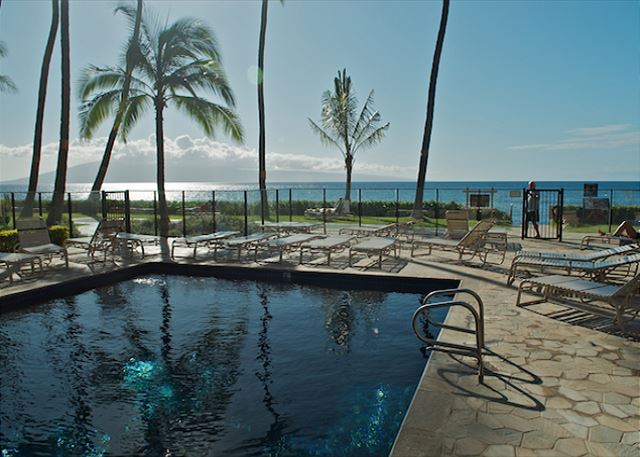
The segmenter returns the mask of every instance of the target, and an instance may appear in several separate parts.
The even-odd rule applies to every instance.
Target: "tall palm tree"
[[[17,87],[9,77],[5,75],[0,75],[0,92],[17,92]],[[7,50],[6,46],[4,42],[0,42],[0,58],[7,56]]]
[[[134,68],[138,60],[139,52],[139,48],[138,44],[141,24],[143,5],[143,0],[137,0],[137,6],[132,34],[127,47],[125,59],[124,79],[119,104],[115,118],[107,140],[102,160],[99,167],[96,177],[91,189],[90,198],[97,199],[105,179],[112,152],[128,102],[131,80]],[[81,130],[81,137],[86,138],[91,136],[92,131]],[[120,11],[123,7],[117,7],[116,12]]]
[[[446,29],[449,7],[449,0],[443,0],[443,5],[439,29],[432,64],[429,86],[427,112],[420,157],[415,199],[411,216],[417,219],[422,218],[423,197],[424,193],[427,166],[434,114],[436,86],[439,66]]]
[[[60,135],[58,157],[55,182],[51,205],[47,219],[47,224],[51,225],[60,223],[63,211],[64,195],[66,181],[69,144],[70,100],[70,56],[69,33],[69,0],[61,0],[60,17],[61,41],[61,104]]]
[[[43,124],[50,64],[58,28],[59,18],[59,5],[58,0],[52,0],[52,20],[41,67],[36,117],[33,144],[33,150],[27,196],[21,213],[21,217],[31,217],[35,193],[37,188],[39,171],[41,156]]]
[[[257,79],[258,101],[259,129],[258,155],[259,163],[259,187],[261,195],[261,214],[263,218],[268,214],[268,202],[266,188],[266,132],[265,117],[264,94],[264,55],[266,39],[266,35],[268,11],[268,0],[262,0],[258,58],[258,72]],[[284,4],[284,0],[280,1]]]
[[[343,210],[348,213],[350,209],[350,203],[351,181],[355,155],[357,151],[375,145],[381,141],[389,127],[390,123],[379,126],[381,119],[380,113],[374,109],[373,89],[370,93],[359,115],[357,115],[357,99],[351,83],[351,79],[346,73],[346,69],[343,69],[334,80],[334,92],[326,91],[322,97],[321,127],[309,118],[309,122],[313,131],[319,135],[323,144],[336,146],[341,152],[345,160],[346,178],[346,186]]]
[[[189,18],[181,19],[170,25],[163,25],[143,14],[139,44],[139,62],[132,75],[129,93],[129,100],[121,123],[122,135],[126,135],[142,114],[152,105],[155,109],[155,126],[157,154],[157,184],[160,219],[160,235],[167,237],[169,230],[169,221],[165,190],[165,176],[163,119],[165,107],[170,103],[196,121],[207,136],[212,137],[219,126],[235,141],[243,141],[243,131],[235,110],[235,100],[222,66],[217,42],[210,28],[197,19]],[[92,67],[91,74],[87,76],[82,93],[85,100],[80,112],[81,130],[93,130],[116,110],[122,97],[125,75],[121,69]],[[212,102],[198,95],[197,90],[207,90],[223,99],[226,106]],[[131,8],[121,7],[122,12],[132,17],[136,14]]]

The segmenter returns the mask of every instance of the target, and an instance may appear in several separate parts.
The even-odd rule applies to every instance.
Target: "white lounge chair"
[[[242,250],[244,249],[249,250],[259,243],[277,236],[275,233],[255,233],[250,235],[238,237],[220,239],[213,243],[210,247],[214,252],[214,260],[217,260],[217,253],[219,249],[233,249],[237,250],[237,259],[240,260]]]
[[[87,255],[89,255],[95,260],[95,253],[99,251],[103,251],[103,261],[106,262],[108,252],[113,252],[113,237],[122,230],[124,221],[120,219],[113,219],[109,220],[104,220],[100,221],[94,233],[91,237],[86,237],[70,238],[64,241],[65,248],[73,247],[87,250]]]
[[[297,234],[279,238],[266,240],[262,242],[255,244],[254,249],[254,261],[258,261],[258,251],[275,252],[279,252],[279,261],[282,261],[284,253],[297,249],[300,245],[313,239],[323,237],[319,234]]]
[[[236,231],[220,231],[215,233],[182,238],[178,238],[172,241],[171,253],[171,257],[174,258],[174,252],[176,247],[184,247],[193,249],[193,257],[195,260],[197,253],[197,248],[203,246],[213,246],[214,243],[222,239],[231,237],[240,233]]]
[[[13,273],[19,276],[21,275],[22,267],[26,264],[30,264],[32,273],[35,273],[35,264],[38,264],[40,272],[42,269],[42,260],[38,255],[21,253],[10,253],[0,252],[0,264],[4,264],[6,268],[0,274],[0,278],[8,277],[10,285],[13,281]]]
[[[632,271],[635,264],[635,271],[638,272],[638,264],[640,261],[640,254],[626,255],[628,256],[613,257],[603,260],[591,261],[580,261],[557,259],[553,259],[526,257],[516,257],[512,263],[507,281],[509,285],[513,283],[519,270],[525,268],[538,269],[542,275],[546,270],[558,270],[563,271],[570,275],[573,273],[580,273],[593,279],[600,280],[606,279],[612,272],[617,270],[622,267],[628,267],[627,275]]]
[[[627,236],[622,236],[605,234],[603,235],[588,235],[583,237],[581,241],[581,249],[585,249],[590,247],[594,244],[599,244],[608,245],[612,244],[617,245],[623,245],[629,243],[633,243],[637,242],[637,239],[634,239]]]
[[[18,252],[43,256],[50,260],[55,255],[59,255],[64,259],[66,268],[69,267],[68,255],[65,247],[52,243],[49,234],[48,229],[44,220],[40,218],[36,219],[16,220],[16,227],[18,232],[19,242],[15,249]]]
[[[284,222],[265,222],[262,226],[262,231],[268,231],[277,233],[281,234],[296,233],[310,233],[314,229],[322,227],[322,222],[292,222],[286,221]]]
[[[632,301],[637,298],[640,290],[640,275],[637,275],[622,285],[597,282],[578,278],[559,275],[550,276],[525,279],[520,283],[516,302],[516,306],[523,306],[555,300],[562,300],[562,303],[567,304],[566,299],[579,299],[580,303],[574,304],[581,309],[585,309],[584,304],[597,301],[606,303],[615,309],[615,321],[623,331],[624,313],[631,312],[632,318],[637,316],[640,311],[639,307]],[[542,299],[523,303],[521,300],[524,293],[538,294]],[[591,312],[597,310],[590,307]]]
[[[341,213],[344,204],[342,198],[339,198],[334,207],[318,208],[311,208],[307,209],[304,213],[306,217],[311,217],[324,218],[328,219],[336,216]]]
[[[640,245],[636,244],[630,244],[602,250],[592,251],[585,253],[583,251],[561,252],[530,251],[522,250],[516,253],[515,258],[522,258],[526,257],[551,259],[555,259],[579,261],[589,261],[602,260],[609,257],[633,252],[634,251],[640,250]]]
[[[118,232],[114,238],[114,242],[116,246],[115,249],[121,252],[125,249],[129,251],[132,255],[138,247],[140,248],[142,259],[145,255],[145,245],[156,246],[159,244],[161,236],[135,234],[126,232]]]
[[[360,237],[391,236],[397,231],[397,224],[393,223],[391,224],[380,225],[374,224],[367,224],[346,226],[339,229],[339,235],[352,235]]]
[[[338,235],[336,236],[329,236],[312,240],[302,244],[300,247],[300,265],[303,261],[303,256],[306,251],[310,254],[317,253],[327,254],[327,265],[330,265],[331,261],[331,255],[345,250],[350,247],[355,237],[347,235]]]
[[[458,253],[458,261],[471,260],[478,255],[484,266],[487,262],[488,253],[496,253],[501,256],[500,264],[504,261],[506,253],[506,233],[501,232],[491,233],[488,231],[495,225],[493,220],[481,220],[468,232],[459,241],[441,238],[434,238],[414,239],[411,250],[411,257],[415,256],[415,249],[421,247],[429,249],[427,255],[431,254],[433,249]],[[466,255],[470,256],[467,258],[463,257]]]
[[[351,246],[349,250],[349,266],[352,266],[352,259],[353,253],[359,252],[367,255],[367,257],[372,255],[378,257],[379,268],[382,269],[382,257],[393,251],[395,257],[397,258],[399,254],[400,243],[396,238],[378,237],[371,237],[363,240],[357,244]]]

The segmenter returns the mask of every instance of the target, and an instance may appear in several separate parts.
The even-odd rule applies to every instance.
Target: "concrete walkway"
[[[480,268],[478,264],[458,265],[453,254],[443,253],[409,258],[406,250],[399,260],[387,259],[380,274],[399,276],[459,279],[463,286],[477,291],[485,301],[486,346],[491,353],[486,358],[485,382],[479,384],[474,359],[439,353],[432,354],[392,451],[393,457],[455,455],[520,456],[640,456],[640,324],[630,325],[627,334],[622,334],[611,320],[557,305],[545,304],[522,308],[515,307],[516,288],[507,286],[505,273],[513,255],[509,254],[504,265]],[[70,270],[56,268],[48,275],[20,280],[10,287],[4,282],[0,296],[72,278],[95,274],[137,263],[134,259],[114,265],[88,264],[85,254],[74,253]],[[342,254],[333,259],[330,271],[343,270],[352,273],[379,273],[372,260],[362,259],[352,268],[347,267],[346,256]],[[523,244],[526,249],[558,250],[575,248],[575,242],[563,243],[524,240]],[[456,308],[449,313],[446,323],[471,328],[471,319],[464,310]],[[310,265],[297,266],[297,255],[292,255],[290,264],[286,262],[279,267],[319,271],[326,269],[321,258]],[[439,335],[442,340],[471,343],[474,337],[446,330]],[[196,260],[180,257],[179,262],[208,264],[213,262],[203,249],[203,255]],[[147,257],[148,262],[162,260],[156,247],[156,254]],[[260,263],[242,263],[248,268],[260,268]],[[522,243],[514,237],[510,242]]]

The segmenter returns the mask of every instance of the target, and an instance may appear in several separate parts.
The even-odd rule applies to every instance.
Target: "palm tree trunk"
[[[258,67],[258,79],[257,83],[258,97],[259,125],[259,142],[258,146],[259,164],[259,186],[261,198],[261,215],[268,218],[268,207],[266,187],[266,137],[264,97],[264,53],[266,36],[268,5],[268,0],[262,0],[261,19],[259,42]]]
[[[52,225],[60,223],[62,217],[64,198],[64,193],[66,184],[67,164],[69,144],[70,98],[70,62],[69,29],[69,0],[61,0],[61,51],[62,73],[61,80],[62,90],[60,132],[60,140],[56,176],[54,190],[51,207],[47,219],[47,224]]]
[[[156,112],[156,133],[157,155],[157,183],[159,210],[160,221],[159,222],[160,236],[164,237],[168,237],[169,231],[169,222],[168,209],[165,191],[165,178],[164,149],[163,126],[163,116],[164,102],[159,95],[155,102]]]
[[[21,214],[21,217],[32,217],[34,199],[37,187],[41,155],[43,123],[50,63],[52,55],[58,28],[59,16],[59,9],[58,0],[52,0],[52,20],[41,68],[36,118],[33,145],[33,153],[27,194]]]
[[[423,217],[422,211],[426,174],[433,123],[436,87],[439,65],[446,29],[449,7],[449,0],[443,0],[443,5],[438,35],[432,63],[429,87],[427,113],[421,150],[418,175],[416,187],[416,193],[411,217],[418,219]]]
[[[90,199],[96,200],[104,182],[109,164],[112,152],[127,105],[133,70],[135,66],[135,53],[139,38],[143,5],[142,0],[138,0],[135,22],[132,37],[127,50],[125,77],[123,84],[122,94],[117,113],[109,135],[101,163],[98,172],[91,190]]]
[[[346,214],[350,213],[351,189],[352,176],[353,160],[353,156],[350,154],[345,155],[346,180],[346,184],[344,201],[343,210]]]

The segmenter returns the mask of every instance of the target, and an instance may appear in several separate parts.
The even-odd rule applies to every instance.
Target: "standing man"
[[[539,193],[536,189],[536,185],[535,181],[530,181],[528,185],[527,195],[526,204],[527,202],[526,215],[526,223],[525,236],[528,236],[529,224],[531,222],[534,228],[536,234],[535,238],[540,238],[539,228],[538,224],[539,218],[539,202],[540,198]]]

